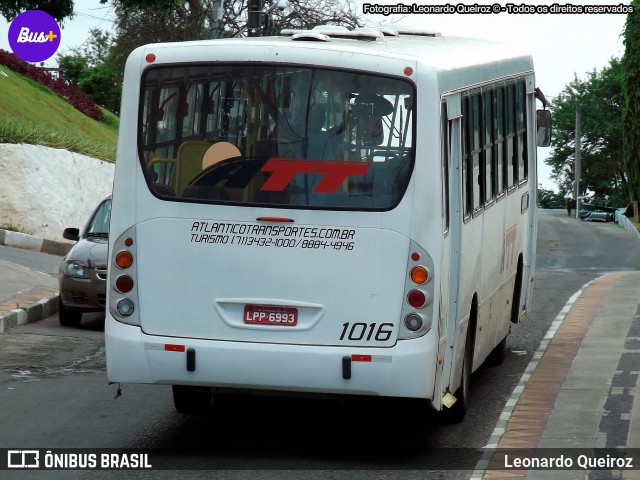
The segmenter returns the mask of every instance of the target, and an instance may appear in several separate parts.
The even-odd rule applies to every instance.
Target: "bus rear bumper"
[[[153,336],[144,334],[140,328],[116,321],[107,313],[105,333],[108,378],[109,382],[206,386],[245,390],[268,390],[336,394],[404,397],[432,399],[436,362],[436,344],[432,331],[420,339],[399,341],[393,348],[336,347],[233,342]],[[351,377],[345,379],[344,358],[349,358]],[[195,360],[188,368],[188,355]]]

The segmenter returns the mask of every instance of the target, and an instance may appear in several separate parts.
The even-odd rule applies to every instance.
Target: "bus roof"
[[[305,31],[283,30],[287,35],[262,37],[249,37],[176,43],[157,46],[186,47],[209,47],[223,43],[227,46],[235,45],[254,52],[264,52],[268,49],[293,47],[291,48],[326,52],[337,51],[398,59],[414,62],[424,69],[434,71],[439,78],[442,91],[453,90],[461,86],[484,82],[533,72],[533,62],[529,53],[517,46],[500,42],[478,39],[442,36],[438,33],[423,33],[414,30],[412,34],[396,33],[390,36],[382,35],[384,30],[366,29],[347,30],[342,27],[328,27]],[[264,56],[260,55],[262,61],[268,61]],[[465,75],[465,71],[469,72],[469,76]]]

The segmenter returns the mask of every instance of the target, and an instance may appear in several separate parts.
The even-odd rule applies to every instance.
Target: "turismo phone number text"
[[[355,246],[355,242],[351,241],[335,241],[304,239],[286,238],[259,237],[239,235],[194,234],[191,234],[191,243],[217,244],[264,247],[287,248],[297,248],[319,250],[337,250],[352,251]]]

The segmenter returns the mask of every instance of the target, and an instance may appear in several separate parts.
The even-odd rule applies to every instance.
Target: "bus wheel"
[[[470,390],[470,382],[472,366],[472,359],[473,351],[471,331],[472,327],[471,322],[468,327],[465,343],[465,351],[462,368],[461,379],[461,384],[455,394],[456,401],[451,408],[443,411],[447,422],[452,423],[458,423],[462,421],[468,409]]]
[[[522,288],[523,270],[523,262],[522,255],[520,255],[518,260],[518,264],[512,300],[511,323],[518,323],[519,321],[521,293]]]
[[[212,393],[208,388],[194,387],[192,386],[172,385],[174,404],[177,411],[181,413],[193,414],[196,413],[204,413],[208,411],[212,402]]]
[[[506,355],[506,349],[507,335],[491,352],[487,360],[488,365],[493,366],[498,366],[502,364]]]

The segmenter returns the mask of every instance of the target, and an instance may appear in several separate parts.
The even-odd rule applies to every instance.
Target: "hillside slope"
[[[54,94],[49,88],[39,84],[11,70],[5,65],[0,65],[0,143],[22,143],[39,144],[64,149],[109,161],[114,161],[117,138],[118,118],[109,112],[102,110],[108,121],[102,122],[91,119]]]

